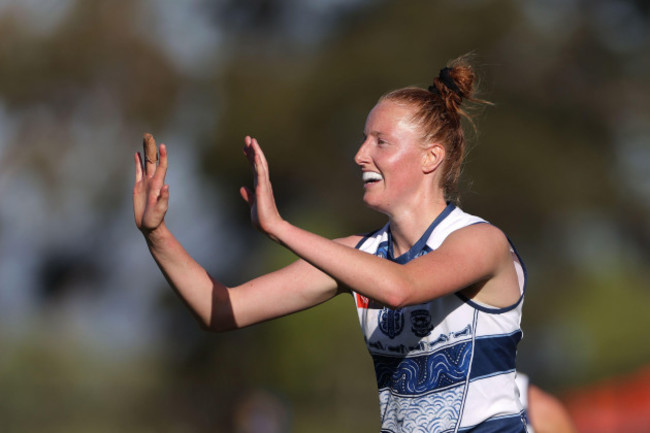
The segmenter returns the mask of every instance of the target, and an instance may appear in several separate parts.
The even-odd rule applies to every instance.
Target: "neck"
[[[440,198],[432,202],[427,206],[422,206],[408,210],[397,215],[390,215],[390,227],[393,244],[393,253],[396,258],[408,251],[421,237],[436,217],[446,208],[447,204],[442,196]]]

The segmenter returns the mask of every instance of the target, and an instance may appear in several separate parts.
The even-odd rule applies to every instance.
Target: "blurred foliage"
[[[58,27],[47,35],[30,32],[11,9],[0,12],[0,109],[26,119],[0,150],[0,180],[9,173],[31,173],[52,203],[72,194],[61,173],[71,154],[111,149],[99,155],[86,178],[73,178],[89,199],[98,223],[70,242],[72,253],[49,252],[41,269],[58,278],[50,287],[64,291],[71,278],[100,279],[113,272],[111,255],[128,253],[129,243],[117,250],[106,247],[105,226],[110,219],[125,227],[130,164],[125,162],[145,130],[157,134],[179,128],[199,160],[201,181],[217,190],[217,206],[237,245],[214,245],[215,262],[222,257],[229,265],[205,264],[230,283],[282,266],[295,258],[248,228],[248,211],[236,191],[251,178],[239,148],[246,134],[257,136],[267,154],[279,207],[289,221],[329,237],[375,229],[385,221],[362,206],[360,177],[353,161],[367,112],[384,91],[408,85],[427,86],[449,59],[473,51],[482,76],[482,96],[496,105],[476,114],[478,127],[464,171],[462,207],[499,225],[513,240],[528,265],[529,276],[519,365],[544,387],[558,392],[648,363],[646,304],[650,279],[646,267],[650,253],[650,210],[629,167],[621,165],[621,138],[630,132],[648,138],[650,28],[647,4],[622,0],[606,20],[612,1],[570,1],[550,11],[540,1],[478,0],[357,2],[333,15],[330,28],[308,38],[294,2],[255,0],[199,3],[223,38],[217,66],[197,76],[184,72],[154,40],[142,37],[153,28],[146,1],[76,1]],[[151,326],[158,338],[130,356],[110,356],[110,343],[80,341],[69,336],[71,329],[55,324],[63,302],[37,306],[37,316],[18,340],[0,331],[0,430],[4,432],[147,432],[243,432],[242,421],[270,411],[289,432],[376,432],[379,422],[372,361],[366,352],[350,297],[344,295],[315,309],[239,331],[218,335],[202,334],[180,301],[160,282]],[[121,131],[76,144],[79,112],[92,112],[98,105],[104,123]],[[214,107],[189,112],[192,122],[177,121],[186,99],[214,99]],[[101,169],[110,174],[105,182],[92,181]],[[56,221],[48,221],[42,232],[57,232]],[[114,167],[108,154],[126,154]],[[178,149],[170,141],[172,172]],[[625,32],[639,28],[636,38]]]
[[[173,105],[180,79],[164,56],[144,41],[130,24],[137,19],[142,19],[142,26],[146,27],[146,19],[135,16],[134,3],[126,1],[110,2],[84,2],[78,1],[55,34],[42,36],[32,34],[21,28],[20,23],[10,14],[0,17],[4,43],[0,44],[0,90],[5,104],[18,107],[47,103],[63,110],[69,108],[66,103],[78,92],[89,91],[96,87],[101,87],[103,91],[116,94],[126,117],[138,121],[144,121],[159,129],[169,119],[169,111]]]

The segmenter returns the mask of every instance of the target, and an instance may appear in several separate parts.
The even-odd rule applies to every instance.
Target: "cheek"
[[[393,185],[398,187],[404,190],[411,190],[415,188],[419,183],[419,178],[413,172],[414,167],[405,167],[400,171],[399,175],[393,178]]]
[[[419,179],[421,172],[421,166],[418,155],[411,155],[413,154],[394,160],[392,166],[393,176],[401,182],[409,184],[415,182]]]

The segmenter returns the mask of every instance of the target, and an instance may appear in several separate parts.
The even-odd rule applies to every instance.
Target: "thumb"
[[[243,185],[240,189],[240,194],[246,203],[251,207],[254,203],[255,199],[255,195],[251,189]]]
[[[170,194],[169,193],[169,185],[165,184],[161,189],[160,194],[155,205],[155,209],[159,212],[164,213],[166,212],[168,208],[169,198]]]

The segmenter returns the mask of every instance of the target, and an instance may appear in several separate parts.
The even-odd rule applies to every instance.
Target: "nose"
[[[354,158],[355,163],[360,166],[362,166],[368,162],[367,146],[368,138],[361,143],[361,144]]]

